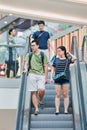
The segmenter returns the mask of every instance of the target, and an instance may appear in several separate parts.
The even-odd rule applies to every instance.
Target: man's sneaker
[[[41,100],[39,103],[39,107],[43,109],[44,108],[44,104]]]
[[[39,110],[35,110],[34,114],[37,115],[39,114]]]

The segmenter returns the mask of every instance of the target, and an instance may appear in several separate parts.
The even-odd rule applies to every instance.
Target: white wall
[[[14,130],[15,126],[16,118],[16,109],[12,110],[14,109],[6,109],[8,110],[4,109],[6,110],[2,109],[4,110],[0,109],[0,130]]]
[[[5,89],[1,88],[0,89],[0,109],[17,109],[18,103],[19,91],[18,87],[17,89],[12,89],[8,88],[10,89],[4,88]]]
[[[19,93],[19,89],[18,88],[16,89],[12,88],[14,89],[10,88],[12,89],[8,88],[10,89],[4,88],[0,88],[0,130],[14,130],[16,121],[16,112],[18,104]]]

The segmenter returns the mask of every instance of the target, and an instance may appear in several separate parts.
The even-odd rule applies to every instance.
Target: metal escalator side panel
[[[84,63],[80,63],[81,75],[83,87],[83,91],[84,101],[85,108],[86,120],[87,123],[87,71],[85,63],[83,62]]]
[[[73,46],[72,50],[73,54],[75,54],[77,58],[75,66],[76,70],[75,68],[76,72],[75,70],[76,74],[75,72],[76,75],[77,87],[78,92],[77,90],[78,94],[79,104],[80,115],[81,123],[81,128],[82,130],[86,130],[87,129],[86,120],[86,116],[84,112],[85,112],[84,98],[83,93],[83,86],[81,76],[80,64],[79,59],[78,47],[77,38],[78,37],[74,36],[72,38],[72,48]]]
[[[75,72],[76,74],[75,65],[72,65],[70,68],[70,72],[71,82],[71,86],[72,98],[72,102],[73,106],[72,104],[73,108],[73,111],[74,123],[75,130],[81,130],[81,123],[80,116],[79,105],[78,94],[77,90],[78,92],[77,88],[77,84],[78,86],[76,77]]]
[[[17,112],[16,125],[16,126],[15,130],[17,130],[20,126],[19,127],[20,121],[21,109],[20,111],[21,107],[22,98],[21,97],[23,89],[23,85],[25,77],[23,74],[22,78],[20,91],[19,98],[19,100]]]
[[[28,130],[30,130],[30,126],[31,118],[31,91],[29,94],[30,98],[29,103],[29,112],[28,125]]]
[[[31,92],[26,91],[25,105],[24,111],[24,115],[23,126],[22,130],[30,130],[30,126],[31,116]]]
[[[28,88],[27,84],[28,80],[27,79],[27,74],[25,78],[25,81],[24,86],[25,88],[24,92],[25,90],[23,100],[22,112],[23,110],[22,117],[20,130],[30,130],[30,126],[31,116],[31,92],[29,92],[27,88]]]
[[[19,99],[17,112],[16,123],[15,130],[21,130],[22,128],[23,117],[23,113],[24,99],[23,101],[25,93],[26,89],[25,88],[26,82],[25,84],[26,79],[25,81],[26,77],[26,75],[24,74],[22,74],[21,84],[19,96]]]

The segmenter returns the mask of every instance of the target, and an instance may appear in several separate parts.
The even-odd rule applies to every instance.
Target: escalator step
[[[32,114],[31,117],[31,121],[49,121],[47,120],[52,121],[72,121],[73,119],[72,114],[68,114],[66,115],[67,114],[62,114],[56,115],[52,114],[48,115],[50,114],[40,114],[37,116],[36,116]]]
[[[31,121],[31,128],[73,128],[73,121]]]
[[[60,107],[60,114],[56,115],[55,114],[55,89],[54,84],[50,84],[46,84],[46,88],[45,95],[43,100],[44,104],[44,108],[42,110],[40,107],[40,114],[36,116],[34,114],[34,107],[31,108],[31,115],[30,130],[74,130],[73,127],[73,116],[72,103],[71,88],[69,91],[69,97],[70,101],[69,108],[69,114],[64,114],[64,100],[63,96],[61,96]],[[50,82],[50,79],[48,79],[48,83]]]
[[[48,95],[45,95],[43,100],[44,102],[49,101],[53,101],[54,103],[55,99],[55,95],[50,95],[52,96]],[[63,96],[59,99],[63,101],[64,100]],[[68,98],[71,100],[71,97]]]
[[[51,90],[46,90],[45,93],[45,95],[55,95],[55,90],[49,89]],[[71,95],[71,91],[69,91],[69,95]]]
[[[55,108],[51,107],[51,108],[48,107],[47,109],[47,107],[43,109],[40,109],[40,113],[43,114],[55,114]],[[60,113],[63,114],[64,112],[64,108],[62,106],[60,109]],[[69,114],[72,114],[73,111],[71,107],[69,107]],[[31,112],[33,115],[34,112],[34,108],[32,108]]]
[[[52,101],[45,101],[44,104],[45,107],[55,107],[55,100],[54,102]],[[63,107],[64,106],[64,102],[62,100],[60,103],[60,107]],[[71,101],[70,101],[69,105],[71,108],[72,105]]]
[[[46,84],[45,87],[47,90],[50,89],[48,90],[53,89],[55,90],[55,85],[53,84]],[[70,87],[69,92],[71,89]]]
[[[73,128],[32,128],[29,130],[73,130]]]

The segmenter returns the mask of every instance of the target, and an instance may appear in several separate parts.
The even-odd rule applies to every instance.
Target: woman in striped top
[[[66,114],[68,113],[69,101],[69,95],[68,95],[70,84],[69,79],[70,81],[69,71],[69,67],[72,62],[73,64],[76,59],[76,57],[69,52],[66,52],[66,48],[63,46],[59,46],[57,50],[57,55],[52,66],[51,74],[51,78],[50,81],[52,84],[53,80],[53,76],[55,71],[55,75],[61,73],[59,72],[63,72],[65,69],[66,76],[65,80],[64,78],[57,81],[53,81],[55,82],[55,93],[56,91],[55,101],[56,113],[54,114],[59,114],[60,100],[60,96],[62,92],[64,99],[64,113]]]

